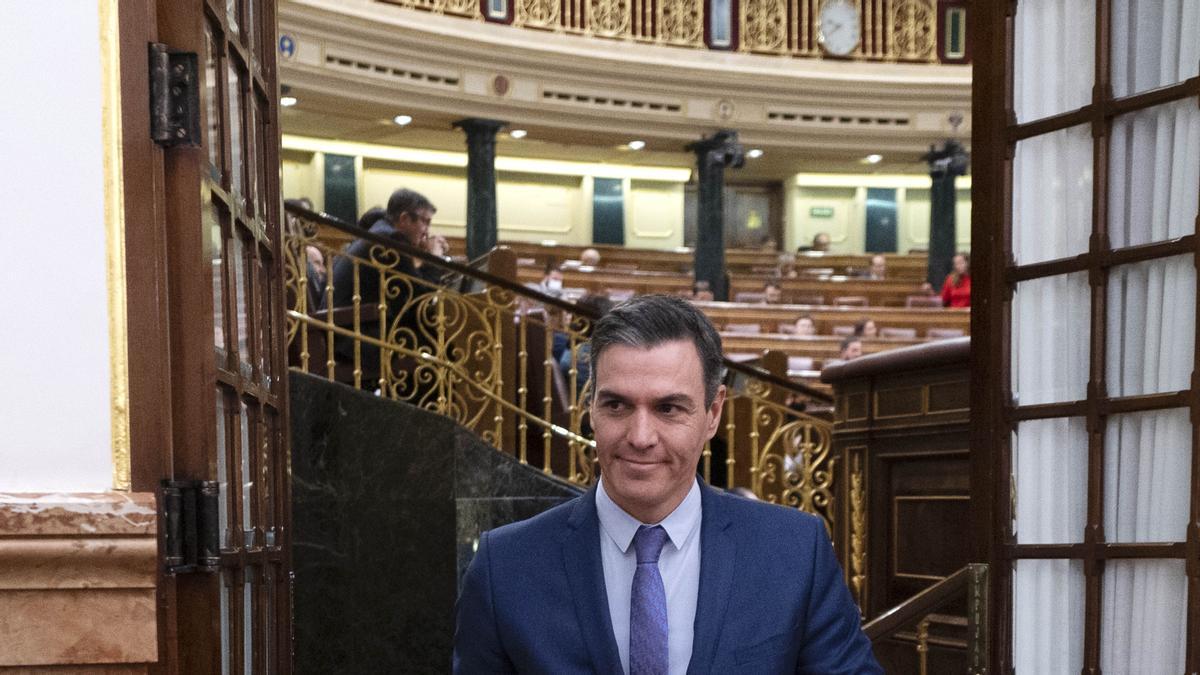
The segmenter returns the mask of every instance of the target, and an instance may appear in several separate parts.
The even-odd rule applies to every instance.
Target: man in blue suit
[[[595,390],[590,409],[602,479],[584,496],[531,519],[485,533],[467,573],[457,607],[454,664],[455,673],[603,673],[613,675],[677,675],[697,673],[880,673],[821,521],[796,510],[745,499],[710,488],[695,475],[703,447],[718,429],[724,398],[720,337],[701,312],[679,297],[642,296],[617,307],[596,324],[590,342]]]

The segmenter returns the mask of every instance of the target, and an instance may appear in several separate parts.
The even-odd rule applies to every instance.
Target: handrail
[[[936,643],[929,634],[929,617],[938,608],[965,590],[967,613],[967,644],[968,672],[974,674],[987,673],[990,652],[988,623],[989,617],[989,565],[982,563],[971,563],[863,625],[863,631],[873,643],[894,634],[902,628],[917,622],[917,648],[920,673],[927,673],[928,645]]]
[[[863,626],[863,631],[872,642],[890,634],[910,623],[930,613],[952,598],[960,591],[965,588],[970,577],[970,566],[966,566],[880,615]]]
[[[489,273],[470,265],[447,260],[412,245],[375,234],[324,213],[319,213],[288,203],[284,210],[296,217],[322,225],[387,248],[393,249],[417,259],[465,276],[475,278],[540,303],[593,320],[600,318],[591,308],[567,302],[523,285]],[[834,400],[831,395],[813,386],[776,376],[764,370],[732,361],[726,358],[723,363],[726,369],[742,373],[805,396],[819,402],[829,404]]]
[[[522,462],[584,486],[596,481],[598,457],[588,422],[591,381],[587,343],[596,311],[547,296],[508,279],[513,261],[511,249],[494,248],[489,271],[445,260],[403,242],[370,233],[325,215],[290,207],[283,249],[289,306],[286,313],[290,365],[306,372],[323,373],[327,378],[447,416]],[[724,407],[719,442],[705,445],[699,470],[706,481],[723,487],[748,489],[761,499],[797,508],[821,517],[832,532],[836,519],[836,484],[829,421],[791,406],[810,390],[778,375],[782,354],[766,352],[758,365],[726,363],[723,379],[730,388]],[[361,243],[352,254],[320,236],[323,227],[353,236]],[[322,279],[307,256],[311,246],[324,255],[328,279]],[[450,273],[435,275],[425,265]],[[448,285],[447,277],[463,277]]]

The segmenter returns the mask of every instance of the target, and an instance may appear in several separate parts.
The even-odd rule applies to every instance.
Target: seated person
[[[695,280],[692,286],[692,299],[698,301],[713,301],[715,297],[711,289],[708,281],[704,280]]]
[[[862,356],[862,345],[861,338],[857,336],[848,336],[841,341],[839,357],[840,361],[848,361]]]
[[[854,336],[869,338],[873,338],[878,337],[878,329],[874,321],[870,317],[865,317],[854,323]]]
[[[780,278],[796,278],[798,273],[795,267],[796,258],[794,254],[785,252],[780,254],[778,258],[777,276]]]
[[[953,257],[953,270],[946,278],[943,284],[941,294],[943,307],[962,308],[971,307],[971,283],[969,263],[969,256],[965,253],[959,253]]]
[[[766,304],[780,304],[782,301],[782,290],[781,283],[777,280],[774,279],[766,281],[763,288],[764,299],[762,301]]]
[[[585,342],[575,351],[576,394],[580,393],[586,384],[591,373],[590,362],[590,349],[589,344]],[[610,311],[615,304],[605,295],[588,294],[577,300],[576,305],[590,310],[600,318]],[[568,342],[558,359],[558,364],[564,376],[569,384],[572,356]],[[585,340],[590,339],[592,330],[595,320],[578,321],[580,337]]]
[[[814,237],[811,246],[800,246],[796,252],[828,252],[831,244],[831,239],[829,234],[825,232],[818,232]]]
[[[305,247],[307,266],[307,290],[310,310],[322,308],[327,272],[323,254],[317,246],[310,244]]]
[[[884,280],[886,277],[886,258],[881,254],[877,254],[872,257],[866,278],[872,280]]]
[[[345,254],[336,258],[331,278],[334,307],[349,307],[354,305],[357,292],[359,308],[373,307],[380,304],[383,276],[387,284],[387,302],[388,332],[398,335],[406,328],[415,334],[416,313],[411,305],[416,299],[433,290],[424,274],[433,270],[418,272],[410,255],[383,255],[390,263],[390,271],[396,274],[383,275],[377,266],[361,262],[372,260],[372,250],[381,247],[365,239],[357,239],[348,246]],[[426,197],[412,190],[400,188],[390,196],[386,210],[369,226],[369,233],[415,247],[423,246],[436,208]],[[361,348],[362,387],[373,389],[380,374],[379,349],[363,342]],[[340,336],[335,342],[337,354],[344,363],[353,363],[354,341]],[[356,330],[365,335],[378,335],[380,330],[378,318],[360,323]],[[360,224],[379,213],[373,208],[360,219]]]
[[[599,266],[601,259],[600,253],[594,248],[585,248],[580,255],[580,262],[581,266],[594,268]]]
[[[817,335],[814,321],[810,315],[801,315],[795,322],[793,331],[795,335],[807,337]]]
[[[546,295],[556,298],[562,296],[563,282],[564,277],[562,271],[557,264],[555,260],[551,259],[546,262],[542,278],[538,284],[531,285],[532,288]]]

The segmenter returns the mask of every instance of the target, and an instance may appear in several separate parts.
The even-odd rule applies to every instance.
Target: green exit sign
[[[834,214],[834,207],[815,206],[810,208],[810,216],[814,218],[832,218]]]

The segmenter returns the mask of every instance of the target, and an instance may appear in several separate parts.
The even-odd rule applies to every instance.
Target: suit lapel
[[[723,497],[701,480],[702,508],[701,545],[701,565],[697,606],[694,628],[693,649],[688,670],[689,675],[697,675],[710,672],[733,587],[736,551],[736,543],[730,528],[732,524],[718,503]]]
[[[571,588],[581,633],[597,672],[623,675],[610,615],[601,558],[599,522],[595,504],[595,486],[578,501],[568,521],[570,528],[562,543],[565,571]]]

